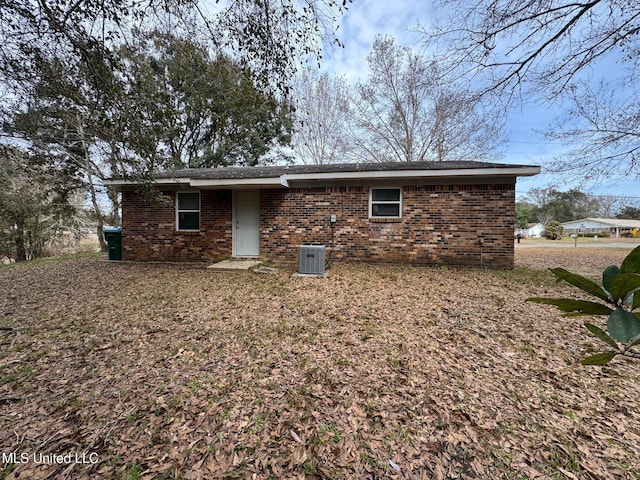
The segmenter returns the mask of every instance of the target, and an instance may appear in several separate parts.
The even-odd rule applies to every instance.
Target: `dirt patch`
[[[193,266],[120,264],[88,259],[0,269],[0,398],[0,444],[5,478],[186,478],[483,478],[637,478],[640,474],[640,416],[637,397],[638,365],[622,359],[605,368],[586,368],[578,363],[586,351],[601,345],[585,333],[581,318],[563,318],[551,307],[524,302],[528,296],[557,296],[573,293],[571,287],[557,284],[545,266],[561,266],[594,276],[610,263],[618,263],[628,252],[611,250],[571,252],[532,248],[518,251],[513,272],[361,265],[334,265],[324,279],[292,278],[285,267],[273,275],[214,272]]]

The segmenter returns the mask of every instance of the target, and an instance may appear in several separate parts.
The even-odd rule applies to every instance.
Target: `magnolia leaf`
[[[625,349],[625,351],[632,347],[640,345],[640,334],[639,334],[629,340],[629,343]],[[633,315],[637,317],[640,321],[640,314],[638,313],[634,313]]]
[[[631,251],[623,261],[620,268],[620,273],[635,273],[640,274],[640,245]]]
[[[610,336],[621,342],[626,342],[640,334],[640,318],[633,314],[622,309],[618,308],[610,314],[607,324],[607,329]]]
[[[631,309],[634,310],[640,307],[640,291],[638,291],[633,294],[633,299],[631,302]]]
[[[606,291],[611,292],[611,282],[614,278],[620,274],[620,269],[614,265],[609,265],[603,272],[603,286]]]
[[[587,329],[592,333],[605,342],[614,348],[619,349],[618,344],[603,330],[595,325],[590,323],[586,322],[584,324]]]
[[[550,268],[550,271],[555,274],[558,278],[567,282],[579,288],[584,291],[604,300],[610,302],[608,294],[603,290],[601,286],[590,280],[577,274],[572,273],[562,268]]]
[[[552,298],[530,297],[525,300],[537,303],[553,305],[563,312],[569,312],[575,315],[610,315],[613,310],[605,305],[595,302],[561,298]]]
[[[613,300],[616,301],[626,298],[628,294],[637,289],[640,288],[640,274],[630,273],[624,273],[626,274],[621,274],[614,278],[611,283],[611,287],[609,291]]]
[[[585,358],[580,362],[584,365],[593,365],[600,366],[605,365],[611,361],[618,353],[614,351],[608,351],[593,355]]]

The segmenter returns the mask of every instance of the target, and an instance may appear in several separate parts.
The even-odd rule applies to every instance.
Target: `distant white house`
[[[640,220],[631,220],[612,218],[585,218],[567,222],[561,223],[564,235],[587,233],[594,234],[601,234],[606,233],[613,237],[618,238],[626,234],[630,234],[634,231],[640,230]]]
[[[529,223],[526,228],[518,228],[514,231],[516,236],[519,234],[526,238],[540,238],[545,228],[541,223]]]

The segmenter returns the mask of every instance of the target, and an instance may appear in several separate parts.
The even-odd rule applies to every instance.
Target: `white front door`
[[[255,257],[259,256],[259,191],[234,191],[234,210],[233,251],[233,255],[237,257]]]

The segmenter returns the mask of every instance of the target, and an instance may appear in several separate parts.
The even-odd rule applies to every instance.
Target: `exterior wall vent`
[[[325,272],[325,245],[302,245],[299,249],[299,274],[323,275]]]

